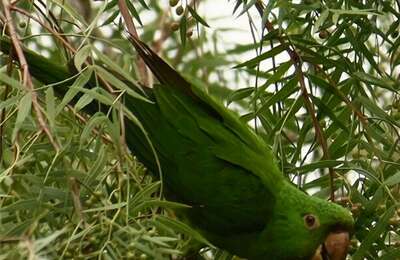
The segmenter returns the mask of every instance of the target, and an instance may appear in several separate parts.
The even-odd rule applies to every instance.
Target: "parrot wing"
[[[138,116],[151,137],[152,142],[160,154],[163,176],[167,186],[179,199],[188,204],[193,206],[191,213],[192,217],[202,228],[222,234],[259,231],[264,228],[274,204],[275,196],[284,182],[284,178],[278,168],[272,150],[254,132],[248,125],[241,121],[237,115],[227,109],[197,86],[190,83],[171,67],[145,44],[132,36],[131,41],[138,52],[160,83],[154,87],[153,94],[158,109],[151,114]],[[135,114],[150,113],[151,105],[136,99],[126,103]],[[140,138],[130,138],[128,133],[127,139],[130,149],[139,153],[135,149],[135,145]],[[149,161],[149,149],[145,161]]]
[[[161,83],[153,89],[146,88],[145,92],[155,105],[126,95],[125,105],[139,120],[145,129],[157,153],[169,197],[190,205],[194,208],[188,213],[193,221],[202,228],[224,235],[230,233],[255,232],[263,229],[275,202],[274,191],[283,178],[276,166],[271,150],[254,134],[252,130],[235,115],[196,86],[191,84],[143,43],[137,40],[136,45],[138,51]],[[24,49],[24,53],[28,61],[30,72],[36,79],[45,84],[65,82],[54,87],[57,94],[63,96],[75,79],[70,79],[74,74],[67,66],[58,64],[32,51]],[[129,147],[152,172],[157,173],[158,168],[154,154],[141,127],[132,122],[126,121],[126,139]],[[2,36],[0,48],[4,52],[9,52],[11,46],[8,40]],[[95,106],[87,106],[84,111],[90,114],[95,114]],[[270,173],[264,170],[270,168]]]

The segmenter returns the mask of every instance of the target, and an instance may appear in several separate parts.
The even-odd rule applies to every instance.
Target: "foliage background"
[[[350,209],[356,218],[356,229],[351,248],[352,259],[395,259],[400,257],[399,240],[400,219],[398,210],[400,171],[400,146],[399,47],[400,1],[343,0],[327,1],[310,0],[298,1],[226,1],[226,8],[232,8],[232,17],[244,17],[248,20],[252,43],[233,46],[220,42],[221,35],[238,31],[234,23],[219,30],[206,29],[214,23],[207,19],[207,10],[202,9],[203,1],[182,1],[183,13],[163,1],[145,0],[131,1],[124,1],[139,30],[140,37],[188,78],[237,111],[273,148],[283,171],[298,187],[323,198],[330,198]],[[55,86],[44,86],[33,80],[34,90],[28,88],[21,69],[3,52],[0,63],[0,259],[74,258],[125,259],[178,259],[197,253],[202,238],[197,232],[176,219],[172,210],[181,205],[163,200],[160,191],[160,183],[150,175],[128,150],[124,142],[124,126],[120,118],[129,117],[123,109],[123,95],[136,95],[125,82],[153,82],[152,76],[142,73],[134,51],[126,39],[118,1],[97,1],[25,0],[15,1],[10,8],[8,0],[2,0],[0,22],[3,34],[7,34],[6,22],[14,24],[22,44],[48,57],[60,64],[74,64],[78,69],[74,87],[83,87],[89,73],[81,66],[89,57],[93,62],[90,70],[108,84],[113,91],[70,92],[63,98],[56,98]],[[89,118],[82,110],[91,102],[107,99],[115,104],[108,117],[99,113]],[[232,259],[229,253],[207,246],[198,257],[208,259]],[[103,70],[101,65],[120,72],[118,78]],[[70,106],[67,102],[77,96],[79,101]],[[11,12],[11,20],[7,18],[6,9]]]

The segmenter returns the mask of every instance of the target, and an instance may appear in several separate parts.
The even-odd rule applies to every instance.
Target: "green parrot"
[[[131,36],[131,41],[137,52],[160,82],[152,88],[145,88],[144,92],[149,102],[126,95],[125,105],[139,120],[151,141],[151,146],[142,130],[134,122],[126,121],[126,139],[129,149],[157,176],[159,171],[155,153],[161,166],[165,194],[168,199],[186,204],[191,207],[177,213],[216,246],[246,259],[296,260],[321,259],[342,260],[346,258],[348,246],[354,223],[349,211],[336,204],[308,195],[294,186],[281,172],[271,149],[247,124],[241,121],[237,114],[229,110],[197,86],[189,82],[140,40]],[[55,83],[66,79],[74,74],[66,66],[62,66],[30,51],[24,50],[31,74],[38,80],[45,84]],[[10,50],[8,39],[2,38],[0,48],[4,53]],[[54,89],[62,95],[67,90],[67,86]],[[87,109],[88,113],[94,113],[95,109]]]

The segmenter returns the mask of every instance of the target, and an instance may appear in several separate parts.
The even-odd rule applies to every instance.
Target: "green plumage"
[[[160,162],[167,198],[193,206],[181,214],[210,241],[216,245],[240,256],[252,259],[309,259],[330,232],[338,228],[342,230],[352,230],[353,220],[348,211],[339,206],[320,199],[308,196],[288,182],[278,168],[271,150],[245,123],[241,122],[237,115],[225,108],[202,90],[188,82],[140,41],[132,38],[132,42],[140,55],[161,83],[145,91],[152,103],[126,96],[125,103],[128,109],[139,119],[149,136]],[[126,121],[126,138],[128,146],[157,177],[158,169],[154,154],[141,129],[134,123]],[[36,78],[46,84],[63,80],[71,75],[67,69],[53,64],[44,58],[31,52],[26,52],[31,72]],[[319,224],[318,228],[311,229],[305,225],[304,216],[312,214],[316,218]],[[2,49],[6,51],[4,47],[7,42],[3,40]]]

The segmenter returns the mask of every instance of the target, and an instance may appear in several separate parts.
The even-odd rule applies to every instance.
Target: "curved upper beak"
[[[331,232],[327,237],[323,245],[320,246],[316,251],[312,259],[310,260],[345,260],[346,258],[350,242],[350,236],[348,232]]]

